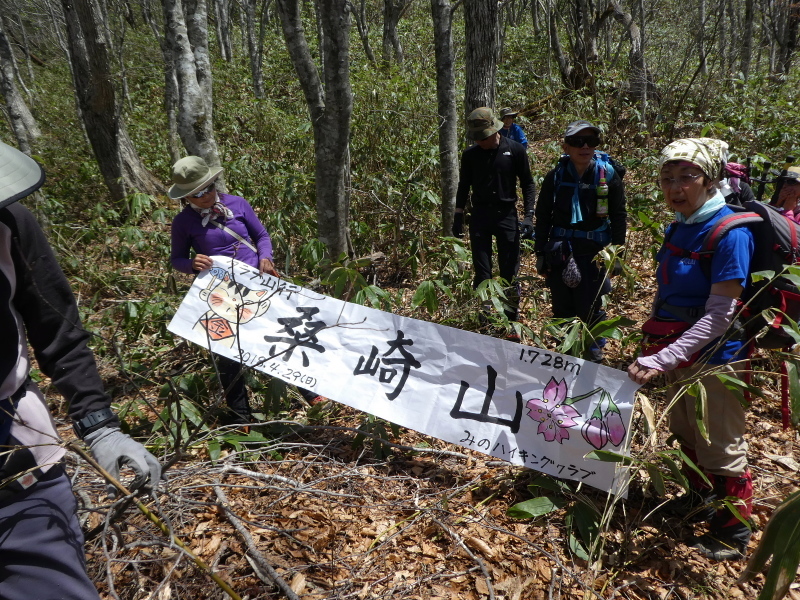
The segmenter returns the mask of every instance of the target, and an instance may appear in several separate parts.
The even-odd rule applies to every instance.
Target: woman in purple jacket
[[[196,274],[212,266],[211,256],[217,255],[232,257],[273,276],[278,276],[273,263],[271,238],[249,203],[241,197],[219,192],[215,188],[215,182],[223,171],[221,167],[210,168],[202,157],[188,156],[174,163],[172,175],[173,184],[168,193],[171,199],[180,199],[185,208],[173,219],[171,234],[171,262],[174,268],[188,274]],[[241,363],[217,355],[220,380],[230,412],[226,421],[252,423],[252,415]],[[306,400],[313,403],[320,401],[316,394],[308,390],[298,389]]]

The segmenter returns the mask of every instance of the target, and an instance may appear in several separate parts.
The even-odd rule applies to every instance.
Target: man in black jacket
[[[121,464],[129,464],[137,476],[131,487],[160,481],[160,464],[142,445],[120,431],[118,418],[110,409],[111,399],[105,392],[92,353],[86,344],[90,334],[82,328],[73,294],[40,227],[31,213],[16,201],[37,190],[44,182],[44,172],[34,160],[0,141],[0,511],[0,597],[4,600],[28,600],[35,597],[83,600],[100,597],[86,573],[82,534],[76,515],[76,502],[61,460],[65,452],[41,392],[29,378],[30,364],[28,345],[32,348],[40,369],[69,402],[69,413],[76,433],[89,444],[96,461],[115,477]]]
[[[517,207],[517,179],[522,187],[524,218],[522,236],[530,235],[533,230],[532,218],[534,209],[535,189],[525,148],[517,142],[502,136],[499,132],[503,125],[490,108],[483,107],[472,111],[467,120],[467,136],[476,143],[462,153],[453,229],[454,236],[461,237],[463,233],[463,214],[471,193],[471,207],[470,234],[474,273],[473,287],[477,288],[480,283],[492,277],[492,236],[497,240],[499,275],[509,284],[507,316],[510,320],[518,320],[519,285],[515,281],[520,261],[520,234]]]

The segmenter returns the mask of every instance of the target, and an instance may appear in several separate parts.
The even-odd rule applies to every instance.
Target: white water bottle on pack
[[[596,191],[596,216],[599,217],[604,218],[608,216],[608,195],[609,191],[607,182],[605,169],[601,167],[599,181]]]

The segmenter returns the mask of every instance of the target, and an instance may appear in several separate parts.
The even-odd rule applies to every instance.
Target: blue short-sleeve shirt
[[[700,262],[703,258],[695,259],[677,255],[667,247],[662,247],[657,256],[659,265],[657,276],[659,287],[659,299],[668,304],[687,307],[704,306],[710,294],[711,284],[736,279],[744,286],[747,282],[754,248],[753,233],[746,227],[739,227],[731,230],[721,238],[711,260],[710,277],[704,272]],[[723,207],[707,221],[693,224],[675,223],[671,225],[673,229],[669,242],[676,247],[692,252],[699,252],[706,233],[722,218],[734,212],[730,208]],[[711,364],[721,364],[746,358],[745,339],[725,341],[706,361]],[[662,309],[658,316],[675,318]],[[717,344],[718,340],[714,340],[706,348],[711,349]]]

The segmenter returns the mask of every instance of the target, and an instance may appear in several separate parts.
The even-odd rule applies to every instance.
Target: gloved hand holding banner
[[[216,256],[213,267],[199,274],[168,327],[172,332],[214,352],[357,409],[416,431],[557,477],[575,480],[612,493],[625,493],[625,475],[612,463],[584,459],[584,455],[597,448],[627,455],[634,394],[638,387],[621,371],[565,355],[428,322],[408,318],[331,298],[265,274],[233,259]]]

